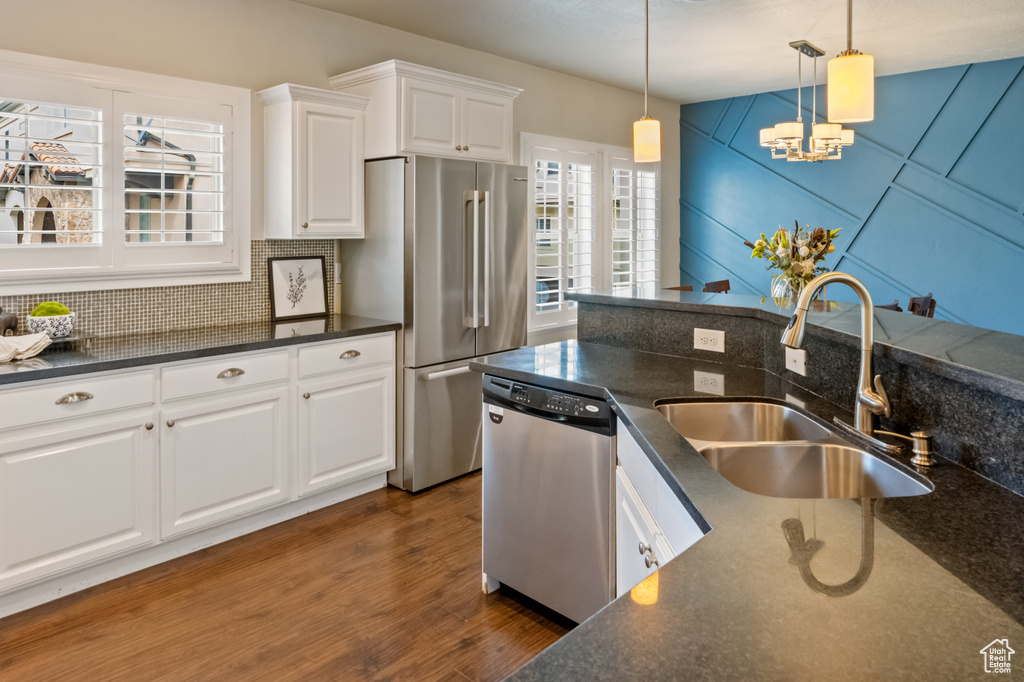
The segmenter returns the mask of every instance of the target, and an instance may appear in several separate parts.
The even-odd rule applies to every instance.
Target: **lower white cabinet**
[[[161,414],[161,455],[160,476],[162,537],[166,538],[201,528],[286,501],[289,497],[288,478],[288,455],[287,386],[164,410]]]
[[[621,596],[646,578],[675,555],[621,466],[616,468],[616,596]]]
[[[129,416],[80,418],[73,426],[29,436],[0,437],[0,592],[54,573],[91,563],[153,543],[155,523],[157,432],[153,427],[154,416],[151,410],[134,410]]]
[[[300,385],[298,416],[298,491],[301,496],[373,474],[388,471],[395,467],[395,370],[393,364],[366,369],[337,373],[329,378],[306,382]]]
[[[617,454],[619,465],[616,470],[616,594],[622,595],[677,555],[690,547],[705,534],[630,433],[621,419],[617,424]]]

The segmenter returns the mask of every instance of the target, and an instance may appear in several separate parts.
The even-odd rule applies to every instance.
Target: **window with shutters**
[[[8,294],[31,293],[54,287],[64,291],[246,280],[249,276],[249,90],[0,51],[0,284]]]
[[[591,292],[601,288],[623,293],[633,287],[652,292],[658,285],[659,164],[632,164],[630,149],[531,134],[523,134],[521,157],[533,175],[530,190],[533,242],[530,258],[530,285],[534,290],[534,299],[530,308],[529,325],[532,330],[575,323],[576,304],[565,297],[568,292]]]

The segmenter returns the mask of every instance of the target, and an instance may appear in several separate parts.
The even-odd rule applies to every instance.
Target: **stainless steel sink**
[[[831,432],[791,408],[777,404],[753,402],[691,402],[662,404],[655,406],[682,436],[693,441],[712,442],[802,441],[819,441],[831,437]]]
[[[716,446],[704,448],[700,453],[721,475],[738,487],[752,493],[781,498],[875,498],[923,495],[935,489],[930,482],[920,481],[865,451],[844,445],[815,443],[764,443],[760,444]]]

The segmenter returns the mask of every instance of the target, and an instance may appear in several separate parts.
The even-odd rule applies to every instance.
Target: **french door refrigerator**
[[[396,468],[388,477],[391,484],[414,492],[481,468],[481,377],[467,367],[471,358],[521,347],[526,342],[527,292],[527,173],[525,167],[422,156],[371,159],[365,163],[365,240],[346,240],[339,245],[340,308],[345,313],[403,321],[398,362],[398,452]]]

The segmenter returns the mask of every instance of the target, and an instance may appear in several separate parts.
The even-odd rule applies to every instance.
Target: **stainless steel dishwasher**
[[[483,571],[489,581],[498,581],[577,622],[582,622],[615,598],[613,508],[615,464],[615,419],[608,404],[600,400],[484,375],[483,386]]]

